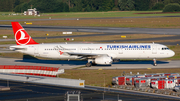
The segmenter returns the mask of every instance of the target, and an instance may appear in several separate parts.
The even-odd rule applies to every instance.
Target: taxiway
[[[39,66],[56,67],[60,67],[62,69],[149,69],[166,68],[180,68],[180,64],[179,66],[180,60],[166,61],[157,61],[158,66],[153,66],[153,61],[138,61],[140,60],[134,61],[122,61],[113,63],[111,66],[104,66],[98,65],[100,66],[85,67],[85,64],[88,62],[84,60],[52,60],[47,60],[29,59],[23,59],[5,58],[0,58],[0,64],[3,65],[24,65]]]

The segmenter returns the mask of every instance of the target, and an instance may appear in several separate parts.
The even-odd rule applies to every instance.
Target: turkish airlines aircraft
[[[10,49],[16,51],[23,53],[24,53],[35,56],[47,58],[62,59],[87,59],[88,61],[87,65],[85,66],[89,67],[96,64],[103,65],[111,65],[113,61],[113,60],[120,59],[153,59],[154,61],[154,66],[156,66],[156,59],[162,58],[166,58],[171,57],[175,55],[175,53],[166,46],[161,44],[149,43],[137,43],[139,44],[131,43],[116,43],[96,44],[66,44],[68,43],[62,44],[40,44],[34,41],[23,28],[18,22],[12,22],[12,25],[17,45],[15,46],[10,46]]]

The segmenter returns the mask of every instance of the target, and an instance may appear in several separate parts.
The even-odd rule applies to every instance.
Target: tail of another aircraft
[[[17,46],[18,45],[27,45],[38,44],[38,43],[34,41],[31,37],[30,35],[29,37],[29,35],[24,29],[18,22],[11,22],[14,33],[15,38]]]

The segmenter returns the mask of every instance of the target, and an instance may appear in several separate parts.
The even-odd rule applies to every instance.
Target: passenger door
[[[157,54],[157,46],[156,45],[152,45],[152,54]]]
[[[123,48],[119,48],[119,52],[117,53],[122,54],[123,54]]]
[[[39,52],[38,49],[39,47],[38,46],[34,46],[34,56],[39,56]]]

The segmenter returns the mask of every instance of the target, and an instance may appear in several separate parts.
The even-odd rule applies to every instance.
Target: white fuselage
[[[111,43],[107,44],[45,44],[27,45],[21,45],[11,46],[10,49],[13,50],[24,53],[29,54],[35,56],[43,57],[47,58],[62,59],[77,59],[82,57],[78,55],[72,55],[66,54],[66,52],[77,53],[99,54],[105,54],[113,58],[114,59],[149,59],[166,58],[174,56],[175,53],[171,50],[166,47],[166,46],[161,44],[147,43],[133,44],[135,43],[120,43],[122,44],[114,43],[115,44]]]

